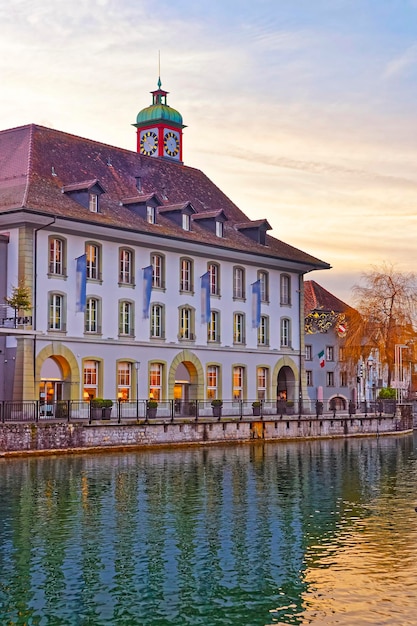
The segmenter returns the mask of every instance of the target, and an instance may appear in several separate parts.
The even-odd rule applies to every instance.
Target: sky
[[[252,219],[266,218],[272,227],[270,234],[329,263],[333,269],[306,275],[346,302],[352,304],[351,288],[362,280],[362,273],[387,262],[400,271],[414,271],[417,244],[417,0],[178,0],[18,0],[0,5],[0,129],[34,123],[136,151],[136,129],[132,126],[139,111],[149,105],[160,73],[163,88],[169,92],[168,103],[182,114],[184,122],[183,157],[185,164],[201,170]]]

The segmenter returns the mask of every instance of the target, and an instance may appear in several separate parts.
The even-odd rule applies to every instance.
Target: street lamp
[[[139,417],[139,372],[141,363],[139,361],[135,361],[134,366],[135,366],[136,376],[136,418],[138,421]]]

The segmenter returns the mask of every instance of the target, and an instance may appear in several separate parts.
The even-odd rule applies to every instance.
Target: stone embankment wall
[[[0,457],[16,453],[75,452],[115,448],[142,447],[234,442],[248,442],[254,440],[287,440],[305,438],[336,437],[374,435],[411,432],[412,425],[409,421],[396,417],[373,417],[330,419],[300,419],[265,421],[218,421],[209,423],[193,422],[182,423],[138,424],[97,423],[91,424],[62,423],[8,423],[0,425]]]

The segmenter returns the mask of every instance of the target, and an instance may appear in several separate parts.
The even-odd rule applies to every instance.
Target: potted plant
[[[254,401],[252,404],[253,415],[256,416],[260,416],[261,412],[261,402],[259,401]]]
[[[113,401],[109,399],[104,399],[102,403],[102,419],[110,419],[113,403]]]
[[[102,398],[93,398],[90,403],[91,419],[99,419],[101,420],[103,416],[103,409],[104,399]]]
[[[158,402],[152,399],[147,401],[147,418],[155,418],[157,413]]]
[[[211,402],[212,409],[213,415],[214,417],[218,417],[220,419],[222,412],[222,407],[223,403],[222,400],[218,399],[213,399]]]

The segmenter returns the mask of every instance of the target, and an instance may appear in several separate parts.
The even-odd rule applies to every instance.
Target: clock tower
[[[161,80],[159,77],[158,82],[158,88],[152,92],[152,104],[139,112],[137,116],[136,123],[132,125],[137,128],[137,152],[149,156],[169,159],[175,161],[182,162],[182,130],[185,126],[182,122],[182,117],[179,112],[172,108],[167,103],[167,94],[169,93],[161,88]]]

